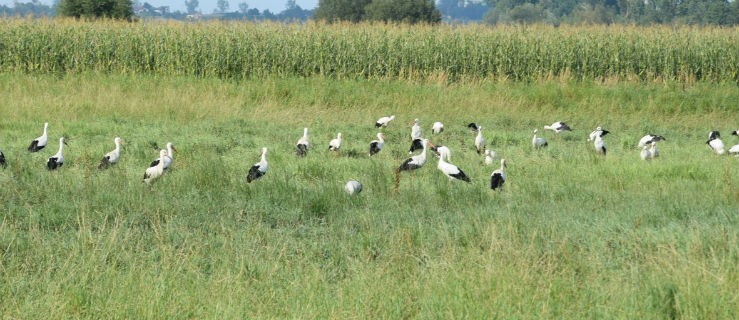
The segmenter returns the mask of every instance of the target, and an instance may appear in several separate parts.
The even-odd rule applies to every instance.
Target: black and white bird
[[[538,129],[534,129],[533,134],[532,140],[532,144],[535,149],[537,149],[548,146],[548,144],[546,140],[542,137],[537,137]]]
[[[376,122],[374,126],[378,128],[383,127],[387,127],[389,123],[390,122],[395,119],[395,115],[390,115],[392,116],[387,116],[379,118]]]
[[[342,139],[342,135],[340,131],[337,135],[337,137],[333,139],[329,142],[329,145],[328,150],[331,151],[339,151],[339,150],[341,146]]]
[[[28,148],[29,153],[30,152],[36,152],[41,150],[45,148],[47,144],[48,137],[47,134],[48,123],[47,121],[44,125],[44,127],[43,134],[37,138],[32,141]]]
[[[557,122],[552,123],[552,125],[545,125],[544,128],[546,130],[551,130],[555,132],[556,133],[560,133],[566,131],[572,131],[572,129],[564,122],[559,121]]]
[[[426,162],[427,158],[426,153],[428,143],[428,139],[422,139],[422,152],[407,159],[399,166],[396,172],[408,171],[412,171],[422,167]]]
[[[610,132],[606,130],[605,130],[600,127],[597,127],[599,128],[595,131],[595,134],[593,139],[594,143],[594,147],[597,153],[602,155],[606,155],[606,144],[604,140],[603,141],[603,136],[604,136]]]
[[[446,161],[451,156],[448,154],[449,149],[445,147],[438,147],[437,150],[437,154],[439,154],[439,160],[437,168],[445,175],[451,180],[461,180],[467,182],[471,182],[469,176],[466,175],[465,172],[455,165]]]
[[[166,143],[166,150],[165,150],[167,153],[163,159],[163,170],[167,170],[172,166],[174,157],[174,152],[177,152],[177,150],[171,142]],[[149,167],[154,167],[158,165],[161,160],[157,158],[150,163]]]
[[[643,160],[651,160],[652,158],[651,152],[650,149],[651,145],[645,145],[641,147],[642,149],[640,152],[640,158]]]
[[[477,132],[479,127],[477,123],[472,122],[467,125],[468,129],[473,132]]]
[[[346,183],[344,188],[346,192],[350,195],[359,194],[362,190],[362,185],[359,181],[353,180],[351,180]]]
[[[717,154],[722,156],[725,152],[725,146],[723,142],[720,138],[720,134],[719,131],[710,131],[709,134],[708,140],[706,142],[711,149],[712,150]]]
[[[739,136],[739,130],[735,130],[730,134],[737,136]]]
[[[411,129],[411,140],[418,139],[420,139],[422,135],[422,130],[420,126],[420,122],[418,118],[416,118],[413,123]]]
[[[2,151],[1,149],[0,151],[0,167],[5,168],[7,165],[6,161],[5,156]]]
[[[732,146],[728,151],[729,154],[733,154],[738,157],[739,157],[739,144]],[[739,136],[739,130],[736,130],[732,132],[732,135]]]
[[[650,134],[647,134],[640,139],[638,145],[639,148],[646,146],[648,146],[653,142],[665,141],[666,140],[663,136]]]
[[[423,148],[422,143],[422,139],[420,138],[416,139],[413,139],[411,143],[411,145],[409,149],[409,154],[413,154],[414,151],[420,150]]]
[[[476,126],[477,128],[477,134],[474,143],[476,150],[478,154],[483,154],[484,151],[486,146],[486,141],[482,134],[482,126]]]
[[[384,146],[384,134],[380,132],[378,133],[377,134],[377,140],[373,140],[370,142],[369,155],[370,156],[372,156],[380,152]]]
[[[246,178],[248,183],[249,183],[260,178],[266,174],[268,167],[268,163],[266,159],[267,148],[263,147],[261,150],[261,157],[260,161],[254,164],[250,169],[248,173]]]
[[[446,161],[450,161],[451,157],[451,151],[448,147],[444,146],[436,146],[432,148],[432,149],[438,157],[440,157],[444,156]]]
[[[442,122],[434,122],[432,126],[432,134],[439,134],[443,132],[444,130],[444,126]]]
[[[486,165],[492,165],[494,161],[494,160],[497,156],[496,152],[492,150],[485,150],[485,160],[484,160]]]
[[[47,169],[50,170],[55,170],[61,167],[64,163],[63,151],[63,147],[67,144],[64,137],[61,137],[59,141],[59,148],[58,152],[47,160]]]
[[[167,157],[167,150],[164,149],[160,150],[160,155],[156,165],[155,166],[151,166],[147,168],[144,174],[143,181],[147,183],[151,183],[157,180],[163,175],[164,171],[164,158]]]
[[[602,127],[598,126],[596,129],[589,134],[589,137],[587,141],[594,141],[596,136],[601,134],[603,130]]]
[[[120,150],[122,141],[120,137],[115,137],[114,139],[115,149],[105,154],[101,160],[98,169],[103,170],[108,168],[118,162],[120,155]]]
[[[505,167],[506,169],[505,159],[501,159],[500,164],[501,164],[500,168],[493,171],[490,178],[490,187],[493,191],[502,187],[506,180]]]
[[[297,141],[296,146],[296,153],[298,157],[302,157],[306,156],[309,149],[308,128],[304,128],[304,132],[302,137]]]

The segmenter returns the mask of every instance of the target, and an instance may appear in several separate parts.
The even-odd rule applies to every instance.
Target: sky
[[[278,13],[284,10],[287,0],[228,0],[230,6],[230,10],[237,11],[239,3],[246,2],[250,8],[255,8],[261,11],[268,9],[273,13]],[[170,6],[170,11],[186,11],[185,4],[185,0],[138,0],[141,2],[147,2],[153,6]],[[199,7],[202,13],[212,13],[216,6],[217,0],[199,0]],[[296,4],[302,8],[308,10],[314,9],[318,5],[318,0],[296,0]],[[30,0],[0,0],[0,5],[12,6],[14,2],[30,2]],[[53,0],[40,0],[40,2],[49,5],[53,4]]]

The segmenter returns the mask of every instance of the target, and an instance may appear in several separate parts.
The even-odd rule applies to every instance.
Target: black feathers
[[[502,174],[498,172],[491,174],[490,185],[491,190],[495,190],[503,186],[505,180]]]
[[[423,148],[422,139],[414,139],[411,144],[410,148],[409,149],[409,153],[412,153],[417,150],[422,150]]]
[[[58,162],[58,158],[56,157],[52,157],[48,159],[47,164],[47,169],[50,170],[54,170],[60,168],[63,164],[63,162]]]
[[[296,151],[297,156],[299,157],[303,157],[307,155],[308,150],[308,146],[304,144],[297,144]]]
[[[41,150],[45,148],[45,145],[41,145],[41,146],[38,145],[39,141],[37,140],[33,140],[31,144],[29,145],[28,150],[30,152],[36,152]]]
[[[6,160],[4,155],[0,150],[0,166],[4,168],[7,166]]]
[[[247,182],[249,183],[262,177],[266,172],[264,172],[260,171],[260,166],[256,165],[255,165],[250,168],[250,169],[247,175]]]
[[[106,156],[102,158],[98,167],[99,170],[103,170],[108,168],[113,164],[108,160],[110,160],[110,156]]]

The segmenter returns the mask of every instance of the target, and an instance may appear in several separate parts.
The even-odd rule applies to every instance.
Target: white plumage
[[[372,140],[370,143],[369,155],[372,156],[376,154],[381,151],[384,146],[384,134],[380,132],[381,133],[377,133],[377,140]]]
[[[422,135],[422,131],[419,123],[420,123],[419,119],[417,117],[414,121],[414,122],[411,129],[411,140],[418,139],[420,139]]]
[[[388,127],[386,126],[390,123],[389,122],[395,119],[395,115],[390,115],[392,116],[387,116],[379,118],[376,122],[375,125],[377,128],[384,127]]]
[[[340,148],[342,140],[342,135],[340,131],[337,135],[338,136],[330,141],[328,150],[331,151],[338,151]]]
[[[98,169],[102,170],[107,168],[117,163],[120,157],[120,150],[122,141],[120,137],[115,137],[114,139],[115,149],[105,154],[100,163]]]
[[[591,141],[595,140],[596,136],[600,135],[603,130],[602,127],[598,126],[596,129],[589,134],[589,137],[587,141]]]
[[[149,167],[154,167],[158,165],[160,161],[163,161],[163,170],[167,170],[172,166],[173,162],[174,152],[176,152],[177,151],[172,142],[167,142],[165,151],[167,152],[163,158],[158,158],[154,160],[150,163]]]
[[[643,160],[651,160],[652,158],[650,148],[650,146],[644,145],[643,147],[642,145],[642,150],[640,152],[640,158]]]
[[[599,132],[595,135],[594,142],[594,147],[597,153],[601,154],[602,155],[606,155],[607,150],[605,141],[603,140],[603,136],[604,136],[610,132],[602,129],[598,131]]]
[[[425,164],[427,159],[426,154],[427,147],[428,143],[428,139],[422,139],[422,152],[407,159],[403,162],[397,170],[397,172],[406,171],[410,171],[415,170],[421,167]]]
[[[470,178],[457,166],[446,161],[449,157],[449,155],[445,153],[449,152],[449,149],[445,147],[440,147],[436,149],[439,154],[439,160],[437,168],[445,175],[451,180],[461,180],[466,182],[470,182]]]
[[[544,147],[548,145],[547,141],[543,138],[537,136],[538,130],[539,129],[534,129],[533,134],[532,140],[532,144],[535,149],[538,149]]]
[[[732,146],[728,151],[729,154],[732,154],[738,157],[739,157],[739,144]]]
[[[544,128],[546,130],[551,130],[555,132],[556,133],[560,133],[566,131],[571,131],[571,128],[564,122],[559,121],[557,122],[552,123],[552,125],[545,125]]]
[[[506,167],[505,163],[505,159],[501,159],[500,164],[501,164],[500,168],[493,171],[491,175],[490,182],[490,189],[495,190],[502,187],[506,180],[505,167]]]
[[[47,160],[47,169],[50,170],[54,170],[59,168],[64,164],[63,149],[64,145],[66,145],[65,138],[61,137],[59,141],[59,148],[58,152]]]
[[[304,132],[302,137],[297,141],[296,146],[296,152],[297,156],[302,157],[306,156],[309,149],[308,128],[304,128]]]
[[[437,146],[435,149],[436,154],[439,158],[440,157],[444,156],[446,161],[450,161],[451,155],[451,151],[448,147],[444,146]]]
[[[164,159],[167,155],[168,150],[162,149],[160,151],[160,155],[157,163],[155,166],[151,166],[146,169],[144,176],[143,181],[147,183],[151,183],[157,180],[163,175],[164,171]]]
[[[723,155],[725,152],[725,146],[723,142],[720,138],[720,134],[719,131],[711,131],[710,133],[709,131],[709,136],[707,142],[705,143],[709,145],[709,146],[715,153],[719,155]]]
[[[494,160],[497,156],[497,154],[492,150],[485,150],[485,164],[488,165],[492,165],[494,161]]]
[[[36,152],[42,150],[47,144],[48,137],[47,134],[48,123],[47,121],[44,125],[44,127],[43,134],[32,141],[28,148],[29,153],[30,152]]]
[[[659,157],[660,155],[659,149],[657,147],[657,143],[654,141],[653,140],[650,144],[650,148],[649,149],[650,153],[650,157],[653,159]]]
[[[434,134],[438,134],[443,132],[444,130],[444,126],[442,122],[434,122],[432,126],[432,133]]]
[[[362,184],[359,182],[355,180],[351,180],[346,183],[345,187],[345,191],[350,195],[359,194],[362,190]]]
[[[647,146],[651,144],[651,142],[656,142],[666,140],[665,138],[659,135],[648,134],[644,136],[639,140],[638,147],[640,147]]]
[[[486,141],[482,134],[482,126],[477,126],[477,135],[474,142],[475,147],[478,154],[482,154],[484,152],[486,145]]]
[[[260,178],[266,174],[268,167],[268,163],[266,159],[267,148],[263,147],[261,150],[261,157],[260,161],[254,164],[250,169],[247,175],[247,182],[249,183]]]

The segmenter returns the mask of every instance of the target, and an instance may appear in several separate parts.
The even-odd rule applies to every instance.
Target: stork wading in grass
[[[706,143],[710,148],[714,152],[719,155],[723,155],[725,152],[725,146],[723,142],[720,138],[720,134],[719,131],[710,131],[709,134],[708,141],[707,139]]]
[[[596,129],[589,134],[589,137],[587,141],[594,141],[596,136],[601,134],[603,130],[601,126],[598,126]]]
[[[501,159],[500,164],[500,168],[495,170],[491,173],[490,180],[490,187],[493,191],[502,187],[506,180],[505,167],[506,169],[505,159]]]
[[[64,137],[61,137],[59,141],[59,147],[58,152],[47,160],[47,169],[50,170],[55,170],[61,168],[64,163],[63,150],[64,145],[68,145],[67,144]]]
[[[174,157],[174,153],[178,151],[177,150],[171,142],[166,143],[166,149],[164,150],[168,153],[166,153],[164,158],[161,160],[162,159],[161,157],[154,160],[150,163],[150,167],[154,167],[158,165],[160,161],[161,161],[163,161],[163,170],[168,170],[173,164]]]
[[[395,115],[390,115],[392,116],[387,116],[379,118],[376,122],[375,125],[375,127],[379,128],[383,127],[387,127],[390,122],[395,119]]]
[[[532,140],[532,144],[535,149],[539,149],[548,146],[548,145],[547,141],[543,138],[537,136],[538,130],[539,129],[534,129],[533,134]]]
[[[377,133],[377,140],[372,140],[370,143],[369,152],[369,156],[372,156],[380,152],[384,146],[384,134],[380,132],[381,133]]]
[[[443,147],[436,148],[439,160],[437,168],[445,175],[451,180],[459,180],[467,182],[471,182],[470,178],[465,173],[465,172],[455,165],[447,162],[450,155],[446,153],[450,152],[448,148],[441,146]]]
[[[261,149],[261,157],[260,161],[254,164],[250,169],[248,173],[246,178],[248,184],[264,176],[267,172],[268,167],[268,163],[266,159],[267,150],[266,146]]]
[[[432,126],[432,134],[439,134],[443,132],[444,130],[444,126],[442,122],[434,122]]]
[[[32,141],[28,148],[29,153],[30,152],[36,152],[41,150],[45,148],[47,144],[48,140],[47,130],[49,125],[47,121],[44,125],[43,134]]]
[[[164,159],[167,155],[168,150],[162,149],[160,151],[160,155],[156,165],[155,166],[151,166],[146,169],[144,174],[143,181],[148,184],[152,183],[160,178],[164,173]]]
[[[120,137],[115,137],[114,139],[115,149],[109,152],[102,158],[98,167],[99,170],[104,170],[117,163],[120,157],[121,145],[122,141]]]
[[[395,191],[397,192],[399,185],[401,172],[406,171],[414,171],[424,166],[427,160],[427,149],[429,144],[428,139],[422,139],[422,151],[418,154],[411,157],[405,160],[395,171]]]
[[[329,142],[329,145],[328,150],[331,151],[339,151],[342,141],[342,135],[340,131],[337,135],[337,137],[333,139]]]
[[[572,131],[572,129],[564,122],[559,121],[552,123],[552,125],[545,125],[544,128],[546,130],[551,130],[555,132],[556,133],[561,133],[565,131]]]
[[[298,157],[304,157],[306,156],[309,149],[308,128],[304,128],[303,135],[297,142],[296,145],[296,153]]]
[[[420,139],[422,135],[422,130],[420,126],[420,120],[417,118],[416,118],[413,123],[411,129],[411,140]]]
[[[601,128],[602,127],[597,127],[601,130],[597,130],[596,129],[595,134],[593,139],[594,147],[597,153],[605,156],[607,150],[605,141],[603,140],[603,136],[604,136],[610,132]]]
[[[475,138],[474,143],[476,150],[478,154],[482,154],[484,152],[486,145],[486,141],[482,134],[482,126],[476,126],[477,128],[477,134]]]

